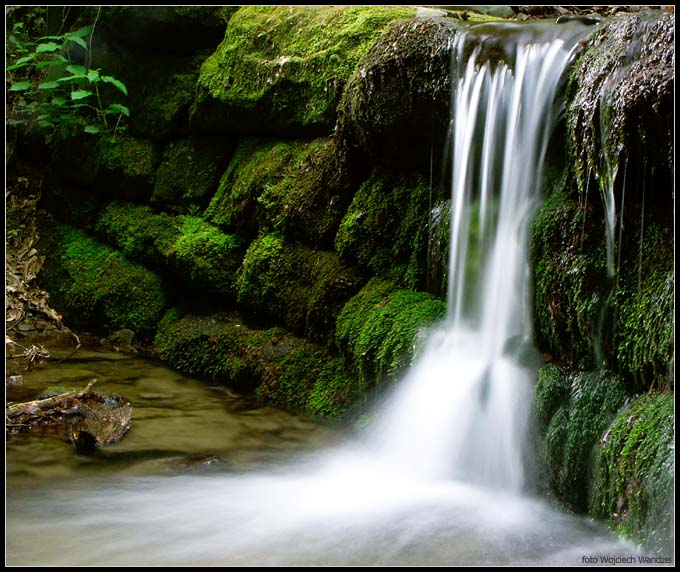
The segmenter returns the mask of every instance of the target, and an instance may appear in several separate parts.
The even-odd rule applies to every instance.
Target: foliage
[[[591,512],[595,517],[604,519],[615,525],[620,533],[644,544],[646,548],[667,554],[673,543],[674,489],[674,395],[653,393],[639,396],[620,413],[602,440],[590,503]]]
[[[9,64],[6,68],[8,88],[9,125],[22,125],[40,130],[49,142],[57,134],[65,139],[78,133],[114,135],[125,128],[122,122],[124,117],[129,117],[129,109],[112,96],[116,91],[127,97],[127,86],[114,76],[105,74],[84,64],[94,26],[87,26],[58,35],[48,35],[35,38],[27,30],[24,22],[16,22],[9,37],[7,55]]]

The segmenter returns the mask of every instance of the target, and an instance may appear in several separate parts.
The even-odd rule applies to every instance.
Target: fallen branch
[[[66,405],[90,395],[92,392],[92,388],[97,379],[93,379],[82,391],[69,392],[38,400],[9,405],[6,409],[6,419],[13,419],[25,415],[34,415],[40,412],[45,411]]]

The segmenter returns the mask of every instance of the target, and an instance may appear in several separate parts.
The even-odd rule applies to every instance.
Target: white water
[[[433,333],[418,363],[410,369],[367,433],[341,447],[280,467],[241,474],[88,480],[35,493],[27,499],[10,499],[7,515],[7,564],[94,565],[424,565],[583,564],[583,557],[634,555],[634,550],[589,521],[557,512],[545,502],[524,495],[526,476],[522,456],[528,421],[533,372],[519,365],[503,351],[509,339],[527,340],[530,335],[527,301],[527,228],[538,199],[539,173],[551,121],[554,91],[570,55],[570,45],[558,40],[518,46],[514,68],[477,66],[473,55],[455,87],[453,193],[449,314],[445,324]],[[472,244],[486,245],[480,272],[468,274]],[[473,141],[482,133],[482,145]]]

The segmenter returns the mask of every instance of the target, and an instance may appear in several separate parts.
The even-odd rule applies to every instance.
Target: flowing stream
[[[6,563],[17,565],[517,565],[563,565],[602,564],[600,557],[620,559],[618,563],[635,563],[637,550],[586,518],[566,514],[533,492],[534,478],[528,456],[533,370],[518,358],[531,341],[527,253],[529,224],[540,199],[541,166],[555,115],[560,111],[554,100],[578,36],[572,33],[516,42],[509,65],[484,63],[477,49],[463,61],[465,37],[458,40],[454,65],[451,174],[452,204],[448,313],[446,320],[431,333],[418,358],[362,433],[352,435],[272,410],[259,411],[256,423],[247,424],[255,410],[166,370],[172,381],[135,394],[132,433],[98,457],[62,464],[49,478],[27,459],[21,459],[20,447],[8,447]],[[186,395],[187,387],[195,398],[202,390],[205,401],[181,407],[164,393]],[[186,456],[204,459],[188,468]],[[202,441],[206,425],[212,423],[211,435]],[[147,371],[141,383],[150,383]]]

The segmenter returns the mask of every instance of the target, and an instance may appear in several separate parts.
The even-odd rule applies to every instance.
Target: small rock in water
[[[11,375],[13,376],[9,376],[7,384],[8,386],[13,387],[22,385],[23,381],[23,376],[21,375]]]

